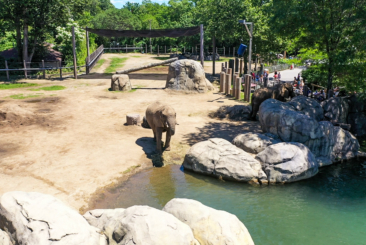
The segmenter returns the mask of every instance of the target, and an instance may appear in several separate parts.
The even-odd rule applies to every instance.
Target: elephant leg
[[[252,120],[256,120],[256,117],[259,107],[257,104],[253,104],[252,109]]]
[[[171,133],[169,129],[168,129],[166,133],[166,138],[165,147],[165,151],[170,151],[170,147]]]
[[[157,130],[153,129],[154,138],[154,142],[156,142],[156,131]]]
[[[162,132],[163,128],[159,127],[157,127],[156,130],[156,148],[158,152],[158,153],[162,153],[161,143],[162,137]]]

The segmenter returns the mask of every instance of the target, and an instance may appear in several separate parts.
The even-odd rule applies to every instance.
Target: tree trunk
[[[329,58],[328,73],[327,91],[327,98],[329,98],[330,92],[330,91],[332,88],[333,72],[333,59],[331,58]]]
[[[23,61],[24,59],[27,63],[28,61],[28,27],[27,23],[24,23],[23,34]]]
[[[21,34],[21,27],[20,22],[18,19],[16,26],[16,39],[18,55],[19,60],[22,61],[23,59],[22,54],[21,50],[22,51]]]

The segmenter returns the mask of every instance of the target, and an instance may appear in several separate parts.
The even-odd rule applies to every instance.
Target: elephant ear
[[[166,116],[164,116],[164,112],[165,111],[161,110],[158,112],[159,118],[159,127],[165,127],[166,123]]]
[[[289,96],[289,92],[287,88],[285,87],[287,86],[281,86],[280,91],[281,89],[280,94],[283,98],[288,98]]]

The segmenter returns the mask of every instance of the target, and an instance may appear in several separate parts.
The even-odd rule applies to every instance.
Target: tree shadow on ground
[[[215,122],[207,123],[204,127],[198,128],[198,132],[190,133],[183,136],[184,140],[187,144],[192,145],[199,142],[207,140],[210,138],[222,138],[227,140],[231,142],[235,137],[239,134],[250,132],[256,132],[261,133],[262,131],[260,125],[258,121],[244,121],[235,123],[233,122],[228,122],[222,121],[224,122]]]

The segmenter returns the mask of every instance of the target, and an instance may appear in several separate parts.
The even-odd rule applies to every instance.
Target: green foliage
[[[47,91],[51,91],[60,90],[64,90],[66,87],[58,85],[54,85],[54,86],[43,87],[35,89],[29,89],[32,91],[42,91],[40,90]]]
[[[111,58],[111,62],[110,66],[106,68],[105,73],[112,73],[116,72],[116,70],[123,67],[124,65],[123,63],[129,58],[121,58],[113,57],[115,58]]]
[[[38,84],[32,83],[4,83],[0,84],[0,90],[10,89],[19,88],[30,87],[34,86],[38,86]]]
[[[4,50],[12,49],[15,42],[15,38],[14,37],[15,33],[13,32],[7,32],[3,33],[5,34],[4,36],[0,36],[0,52]]]
[[[14,95],[8,96],[13,99],[23,99],[32,98],[39,97],[43,94],[31,94],[25,95],[21,94],[18,94]]]

